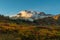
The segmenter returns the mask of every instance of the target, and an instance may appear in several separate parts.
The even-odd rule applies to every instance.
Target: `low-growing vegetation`
[[[57,22],[59,22],[59,18],[58,20],[54,20],[53,18],[46,18],[33,21],[35,22],[26,21],[18,19],[17,20],[13,20],[8,17],[0,16],[0,40],[60,40],[60,24],[59,26],[60,23]],[[3,17],[3,18],[2,19],[2,17]],[[44,21],[44,19],[45,19],[45,20]]]

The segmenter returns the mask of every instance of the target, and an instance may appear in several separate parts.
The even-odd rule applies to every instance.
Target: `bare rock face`
[[[47,15],[43,12],[39,12],[39,15],[43,16]]]

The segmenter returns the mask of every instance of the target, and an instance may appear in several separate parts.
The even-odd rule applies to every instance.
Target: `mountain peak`
[[[34,11],[22,10],[24,11],[20,11],[15,17],[21,19],[19,18],[24,19],[30,20],[30,19],[34,20],[47,17],[52,16],[47,14],[46,14],[43,12],[38,12]]]

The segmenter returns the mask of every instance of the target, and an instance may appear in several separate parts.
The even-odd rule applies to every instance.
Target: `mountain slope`
[[[52,17],[56,20],[58,20],[60,16],[60,14],[59,14]]]
[[[18,19],[12,19],[9,17],[4,16],[0,16],[0,40],[58,40],[56,39],[60,40],[60,24],[59,26],[60,21],[59,23],[60,19],[55,20],[53,17],[47,17],[40,19],[35,20],[32,22],[28,20],[26,21],[27,20],[16,18]],[[57,26],[57,24],[58,24],[58,25]]]

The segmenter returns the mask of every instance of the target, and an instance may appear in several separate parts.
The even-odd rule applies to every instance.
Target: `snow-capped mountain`
[[[32,21],[38,19],[47,17],[51,17],[53,15],[46,14],[43,12],[29,11],[25,10],[24,11],[20,11],[16,16],[12,16],[12,18],[18,19],[17,18],[21,19],[30,20]]]

